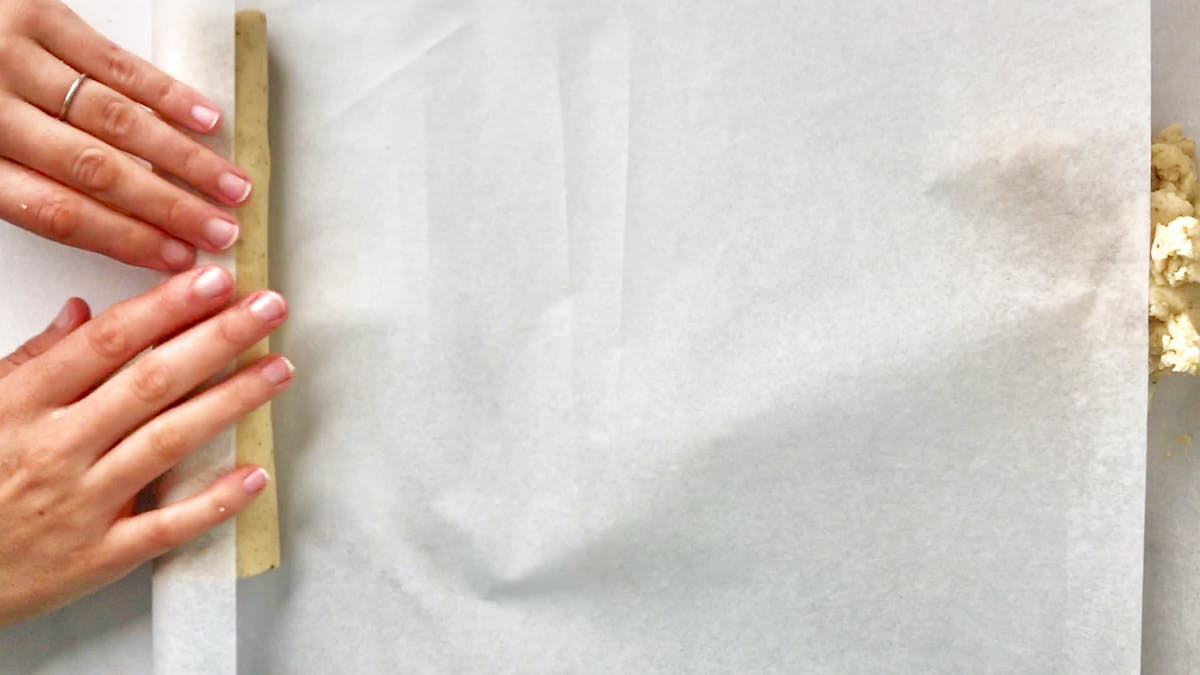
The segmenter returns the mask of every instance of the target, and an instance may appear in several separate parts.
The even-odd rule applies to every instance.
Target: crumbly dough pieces
[[[1184,136],[1179,125],[1172,125],[1152,140],[1151,149],[1151,255],[1149,301],[1150,375],[1153,380],[1167,372],[1198,373],[1200,369],[1200,308],[1200,221],[1195,218],[1198,184],[1194,139]]]

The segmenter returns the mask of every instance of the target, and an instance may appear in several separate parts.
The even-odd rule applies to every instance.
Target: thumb
[[[0,360],[0,378],[7,376],[22,365],[50,349],[62,339],[90,318],[90,309],[84,300],[77,298],[71,298],[64,305],[54,320],[44,331],[30,339],[12,353]]]

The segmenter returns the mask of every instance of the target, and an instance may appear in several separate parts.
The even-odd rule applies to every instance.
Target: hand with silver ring
[[[209,134],[220,125],[221,112],[202,95],[97,33],[59,0],[0,0],[0,218],[53,240],[106,255],[129,264],[160,270],[183,270],[194,264],[196,247],[212,252],[227,249],[237,240],[239,229],[231,215],[216,204],[236,205],[246,201],[252,188],[246,172],[190,138],[180,129]],[[158,170],[176,177],[213,202],[175,185],[136,162],[130,155],[146,160]]]

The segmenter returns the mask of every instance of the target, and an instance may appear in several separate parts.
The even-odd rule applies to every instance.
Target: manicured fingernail
[[[213,246],[221,250],[229,248],[236,240],[239,233],[239,229],[237,225],[231,222],[218,218],[211,218],[204,224],[204,232],[207,239]]]
[[[164,242],[161,248],[161,254],[162,258],[170,268],[183,268],[191,264],[193,257],[192,248],[177,240],[169,239]]]
[[[214,267],[206,270],[199,275],[193,283],[193,288],[196,293],[203,298],[215,298],[228,291],[232,284],[230,275],[222,269]]]
[[[51,326],[56,329],[62,329],[67,327],[71,324],[74,315],[74,311],[72,308],[72,304],[69,300],[61,309],[52,322]]]
[[[251,186],[250,182],[235,174],[230,172],[225,172],[220,175],[218,179],[218,186],[222,194],[228,199],[236,203],[240,203],[248,197],[251,191]]]
[[[271,291],[266,291],[250,303],[249,308],[252,315],[261,321],[268,322],[282,317],[285,311],[285,307],[282,297],[276,293]]]
[[[294,367],[289,360],[284,357],[280,357],[271,361],[263,368],[262,373],[263,377],[269,382],[274,385],[279,385],[284,383],[292,378],[294,371]]]
[[[262,468],[258,468],[247,476],[243,481],[243,488],[247,493],[254,494],[260,492],[267,484],[269,477],[268,473]]]
[[[194,105],[191,110],[192,117],[202,130],[209,131],[215,128],[220,116],[217,110],[201,105]]]

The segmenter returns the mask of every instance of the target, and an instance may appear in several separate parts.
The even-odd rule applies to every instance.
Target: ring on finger
[[[89,76],[85,73],[80,73],[79,75],[70,86],[63,101],[58,118],[60,120],[65,120],[69,111],[71,105],[82,84]]]

